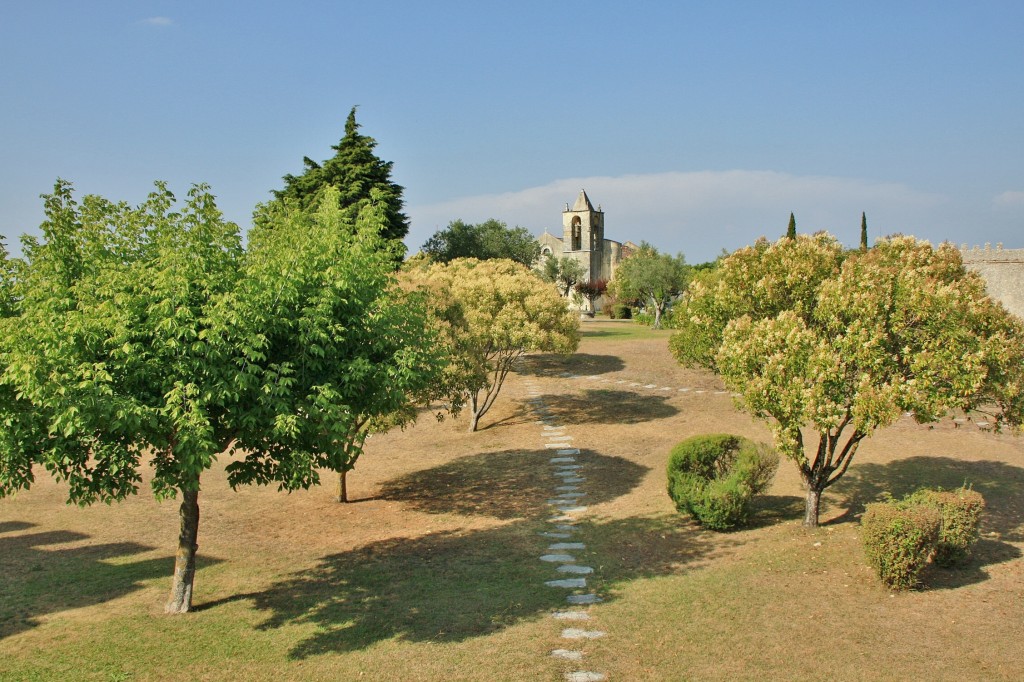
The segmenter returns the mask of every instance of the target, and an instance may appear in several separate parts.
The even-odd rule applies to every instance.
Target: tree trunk
[[[661,306],[655,304],[654,308],[655,310],[655,317],[652,329],[661,329]]]
[[[348,503],[349,501],[347,494],[347,470],[339,471],[337,494],[337,501],[340,503]]]
[[[192,607],[192,597],[195,572],[199,519],[198,490],[182,490],[182,500],[179,511],[180,521],[179,543],[176,555],[174,573],[169,600],[164,611],[173,614],[189,612]]]
[[[807,487],[805,514],[803,525],[807,527],[814,528],[818,527],[818,520],[819,516],[821,491],[817,489],[814,484],[808,482]]]
[[[470,411],[470,418],[468,430],[471,433],[476,431],[478,427],[479,415],[475,409]]]

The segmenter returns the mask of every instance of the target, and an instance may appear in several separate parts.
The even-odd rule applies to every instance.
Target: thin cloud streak
[[[149,17],[139,22],[145,25],[160,27],[167,27],[174,26],[176,22],[171,18],[160,16],[153,17]]]
[[[731,170],[569,178],[515,192],[477,196],[409,208],[413,227],[407,240],[413,252],[432,234],[456,218],[478,223],[491,217],[541,233],[561,234],[561,212],[584,187],[592,201],[605,210],[606,237],[622,241],[648,241],[664,251],[685,253],[690,263],[713,259],[723,248],[730,251],[755,241],[759,236],[777,237],[785,232],[790,211],[795,212],[799,231],[810,232],[826,229],[853,245],[858,240],[861,211],[866,212],[874,236],[896,232],[913,233],[927,225],[949,202],[944,196],[917,190],[900,184],[830,176],[800,176],[771,171]],[[943,239],[922,233],[922,238]]]

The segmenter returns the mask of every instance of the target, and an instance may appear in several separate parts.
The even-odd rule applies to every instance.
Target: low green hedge
[[[979,536],[980,517],[985,505],[981,494],[971,489],[962,488],[954,491],[946,491],[939,489],[921,489],[906,498],[902,504],[909,505],[929,505],[939,510],[941,517],[941,523],[938,541],[932,559],[940,567],[948,568],[963,564],[970,557],[971,549]]]
[[[874,568],[883,583],[893,589],[904,590],[915,586],[937,543],[941,524],[941,515],[937,509],[930,506],[918,505],[903,507],[895,503],[876,503],[868,505],[861,521],[862,539],[869,564]]]
[[[966,487],[955,491],[946,491],[939,489],[921,489],[899,501],[869,505],[862,518],[862,540],[868,561],[885,584],[894,589],[909,589],[918,583],[920,574],[930,560],[940,567],[948,568],[964,562],[970,555],[971,548],[977,539],[981,512],[984,508],[984,500],[980,494]]]
[[[765,490],[771,482],[779,463],[778,454],[768,446],[737,436],[726,434],[715,434],[694,437],[681,442],[671,452],[667,468],[668,491],[678,510],[689,514],[706,527],[715,530],[730,530],[749,521],[751,499]]]

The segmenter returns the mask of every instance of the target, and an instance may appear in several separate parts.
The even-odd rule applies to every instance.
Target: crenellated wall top
[[[967,244],[960,245],[960,252],[965,263],[997,262],[1024,263],[1024,249],[1005,249],[1001,243],[997,244],[993,247],[989,242],[982,246],[975,245],[969,248]]]

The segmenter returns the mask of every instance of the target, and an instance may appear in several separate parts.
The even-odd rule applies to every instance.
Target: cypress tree
[[[861,230],[860,237],[860,247],[861,251],[867,251],[868,247],[867,227],[866,220],[866,213],[862,212]]]
[[[346,121],[344,137],[332,149],[336,152],[335,156],[320,164],[307,157],[303,158],[304,170],[300,175],[287,174],[283,177],[284,189],[271,191],[274,197],[272,202],[283,203],[294,200],[304,210],[317,210],[319,192],[330,185],[339,191],[339,205],[354,220],[361,204],[371,200],[383,205],[385,224],[382,234],[386,239],[401,240],[409,231],[408,217],[402,213],[404,188],[391,180],[393,162],[380,160],[373,151],[377,144],[374,138],[359,133],[360,126],[355,119],[356,107],[352,107]],[[257,209],[256,222],[260,222],[261,209]]]
[[[791,211],[787,233],[787,238],[791,240],[796,240],[796,223],[794,214]]]

